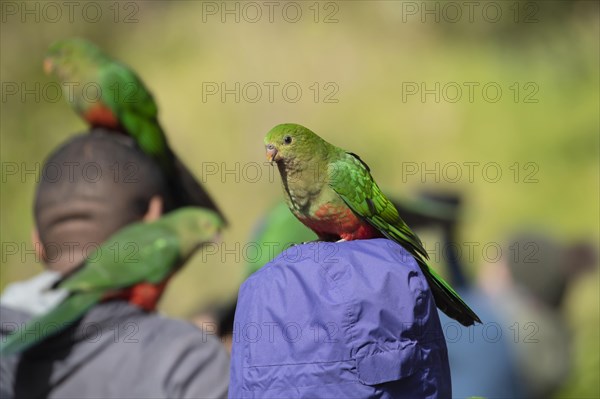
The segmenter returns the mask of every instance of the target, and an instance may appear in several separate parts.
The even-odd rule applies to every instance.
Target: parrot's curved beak
[[[43,62],[43,68],[45,73],[49,75],[50,74],[52,73],[54,65],[53,64],[52,60],[49,58],[45,58]]]
[[[278,153],[277,149],[273,144],[270,144],[266,145],[266,152],[267,160],[272,163],[278,160],[276,157]]]

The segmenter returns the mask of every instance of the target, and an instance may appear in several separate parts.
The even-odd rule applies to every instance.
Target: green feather
[[[437,307],[450,317],[458,321],[463,325],[468,326],[472,325],[476,322],[481,323],[480,319],[477,315],[462,299],[459,295],[434,269],[430,267],[425,260],[415,257],[416,261],[427,279],[436,303]]]
[[[136,74],[130,69],[115,61],[107,63],[98,70],[98,78],[103,95],[102,101],[111,109],[127,132],[133,137],[144,152],[156,158],[168,172],[172,172],[173,155],[167,142],[166,137],[158,121],[158,110],[153,97]]]
[[[140,222],[129,225],[109,238],[106,242],[90,255],[82,267],[57,284],[57,288],[68,291],[69,296],[48,313],[32,320],[8,338],[0,347],[2,354],[17,353],[64,329],[65,324],[73,322],[80,318],[106,294],[143,282],[158,284],[175,271],[203,244],[214,239],[223,226],[223,220],[214,212],[199,208],[189,207],[174,211],[151,223]],[[38,329],[42,334],[30,334],[31,329]]]
[[[399,243],[416,256],[421,256],[428,259],[428,255],[421,241],[400,217],[396,208],[390,200],[385,197],[371,175],[369,169],[363,161],[354,154],[346,153],[339,159],[329,164],[328,184],[344,201],[354,212],[366,220],[387,237]]]
[[[82,316],[101,299],[103,292],[93,291],[69,296],[58,306],[46,314],[32,319],[17,331],[6,338],[0,345],[0,355],[6,356],[23,351],[51,336],[59,332],[69,324],[77,320]]]

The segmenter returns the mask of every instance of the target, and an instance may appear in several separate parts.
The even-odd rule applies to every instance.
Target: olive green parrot
[[[437,307],[449,316],[467,327],[481,320],[460,297],[427,263],[428,255],[420,240],[400,217],[395,206],[382,192],[370,173],[369,167],[355,154],[348,152],[329,143],[308,129],[298,124],[283,124],[275,127],[266,134],[264,141],[268,160],[276,163],[281,176],[285,200],[292,213],[304,224],[316,233],[320,240],[329,241],[367,239],[379,237],[385,237],[396,242],[405,248],[415,259],[430,285]]]
[[[203,245],[215,240],[223,225],[222,219],[213,211],[192,207],[177,209],[152,223],[140,222],[129,225],[116,233],[94,251],[80,267],[57,283],[53,289],[61,290],[67,295],[65,299],[46,314],[34,318],[0,344],[0,354],[7,355],[23,351],[48,337],[62,330],[66,324],[76,321],[92,307],[103,300],[118,297],[129,287],[134,287],[138,291],[130,293],[130,302],[143,308],[147,299],[156,300],[155,294],[162,284],[175,272]],[[41,331],[41,334],[35,334],[31,331]]]
[[[93,127],[103,127],[132,136],[143,151],[157,160],[167,176],[172,187],[171,191],[175,197],[175,207],[190,206],[199,206],[211,209],[224,216],[206,191],[183,164],[170,147],[165,134],[158,120],[158,108],[151,94],[134,71],[125,65],[111,58],[91,42],[78,38],[73,38],[56,42],[50,47],[44,60],[44,69],[47,73],[55,75],[62,84],[64,96],[74,110],[88,123]]]

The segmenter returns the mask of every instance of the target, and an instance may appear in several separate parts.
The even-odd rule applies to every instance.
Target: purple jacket
[[[451,396],[451,383],[446,345],[434,301],[426,281],[417,264],[402,247],[385,238],[337,243],[311,243],[290,248],[249,278],[240,289],[235,320],[229,398],[447,398]]]

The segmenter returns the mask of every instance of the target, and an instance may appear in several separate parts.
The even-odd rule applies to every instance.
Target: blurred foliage
[[[461,192],[466,200],[461,240],[475,242],[501,242],[509,233],[523,227],[542,229],[563,241],[584,237],[597,242],[599,235],[599,30],[598,3],[563,1],[535,2],[534,22],[525,23],[521,12],[516,24],[511,6],[528,13],[531,2],[497,2],[505,13],[498,23],[487,22],[477,10],[472,23],[464,16],[458,23],[406,15],[405,3],[390,1],[337,3],[336,23],[315,23],[308,3],[301,3],[305,14],[298,23],[287,23],[277,11],[272,24],[265,15],[256,23],[203,15],[203,2],[139,1],[135,23],[114,22],[108,2],[99,2],[106,17],[95,23],[87,23],[77,11],[72,23],[64,15],[57,23],[3,14],[1,28],[1,80],[31,87],[54,82],[42,73],[41,62],[49,43],[61,38],[83,35],[136,70],[154,94],[161,110],[160,119],[174,148],[206,184],[232,221],[222,245],[232,252],[197,256],[171,285],[161,308],[168,314],[184,316],[209,299],[233,296],[243,276],[243,247],[259,216],[281,196],[278,178],[265,164],[262,137],[271,127],[280,122],[301,122],[337,145],[359,152],[383,187],[393,195],[410,195],[424,189]],[[2,162],[32,167],[69,136],[86,127],[62,100],[54,102],[27,96],[7,96],[3,86],[0,122]],[[561,397],[598,397],[598,275],[578,286],[569,299],[568,313],[576,339],[576,361],[572,378]],[[3,166],[1,201],[1,241],[29,245],[35,173],[19,177],[5,175]],[[256,104],[211,96],[203,103],[203,82],[226,82],[228,87],[249,82],[298,82],[304,92],[298,103],[285,102],[278,90],[273,104],[267,100],[266,91]],[[405,82],[426,83],[428,88],[449,82],[499,83],[504,94],[496,103],[484,101],[478,88],[473,102],[467,101],[465,85],[460,102],[436,101],[429,95],[423,103],[418,94],[402,100]],[[503,176],[497,183],[487,182],[477,167],[471,183],[464,174],[458,182],[432,176],[405,175],[407,162],[433,168],[437,161],[442,166],[452,162],[498,162]],[[32,255],[2,256],[1,285],[33,275],[42,269]],[[261,165],[262,177],[256,181],[233,175],[206,175],[208,162],[231,169],[254,163]],[[316,102],[308,86],[333,82],[339,87],[336,103]],[[523,103],[523,85],[532,81],[539,89],[535,96],[537,103]],[[528,161],[536,165],[535,183],[524,183]],[[509,87],[517,81],[522,91],[516,103]],[[517,161],[521,173],[516,182],[511,166]],[[408,2],[417,5],[443,6],[444,2]],[[474,274],[480,258],[470,265]],[[319,3],[323,17],[327,3]]]

